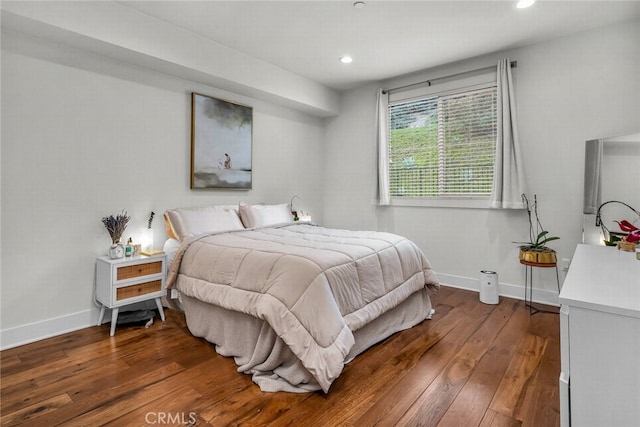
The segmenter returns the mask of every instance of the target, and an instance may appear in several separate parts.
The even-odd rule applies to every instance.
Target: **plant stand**
[[[529,308],[531,315],[541,312],[557,314],[559,313],[539,308],[533,306],[532,300],[533,280],[533,267],[542,268],[555,268],[557,285],[558,292],[560,292],[559,277],[557,266],[557,262],[548,263],[530,262],[521,259],[519,262],[525,266],[525,306]]]

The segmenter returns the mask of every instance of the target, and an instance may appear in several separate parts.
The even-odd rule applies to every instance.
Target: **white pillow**
[[[183,240],[184,238],[207,233],[236,230],[244,228],[238,214],[238,208],[235,206],[212,206],[210,207],[173,209],[166,212],[164,217],[168,219],[173,233],[178,240]]]
[[[239,208],[239,212],[242,222],[246,228],[254,228],[286,223],[293,222],[293,218],[288,204],[270,205],[251,205],[241,202]]]

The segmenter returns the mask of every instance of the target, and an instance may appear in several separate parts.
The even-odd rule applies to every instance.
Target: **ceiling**
[[[640,17],[640,1],[539,1],[527,9],[517,9],[513,0],[491,1],[366,1],[365,8],[354,8],[354,1],[271,1],[258,1],[123,1],[119,3],[171,24],[178,26],[204,37],[337,90],[349,89],[363,84],[494,52],[508,50],[599,27]],[[353,63],[346,65],[337,60],[344,55],[353,56]]]

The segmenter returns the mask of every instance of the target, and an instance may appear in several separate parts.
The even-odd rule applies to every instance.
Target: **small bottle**
[[[638,260],[640,260],[640,244],[636,244],[635,253],[637,261]]]
[[[133,245],[132,238],[130,237],[127,242],[125,249],[125,256],[128,257],[132,256],[133,252]]]

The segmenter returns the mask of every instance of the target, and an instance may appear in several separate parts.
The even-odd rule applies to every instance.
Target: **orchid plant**
[[[548,242],[560,239],[559,237],[549,236],[549,232],[543,228],[539,219],[537,209],[538,204],[536,195],[534,195],[534,202],[531,206],[528,199],[524,193],[521,195],[524,205],[525,203],[529,221],[529,226],[530,242],[514,242],[521,245],[520,249],[524,251],[540,251],[547,250],[551,251],[551,249],[545,246]],[[535,227],[534,225],[534,221],[533,217],[535,217]]]
[[[640,242],[640,229],[625,219],[621,221],[615,221],[619,226],[622,232],[628,234],[624,238],[625,242],[634,243]]]
[[[602,210],[605,206],[613,203],[622,205],[628,208],[640,219],[640,211],[639,211],[628,204],[617,200],[609,200],[600,205],[596,213],[596,221],[595,225],[601,228],[604,239],[604,244],[607,246],[618,246],[619,242],[634,244],[638,244],[640,241],[640,229],[631,222],[626,220],[614,221],[620,226],[621,233],[611,232],[607,227],[602,219]],[[619,237],[621,235],[624,237]]]

